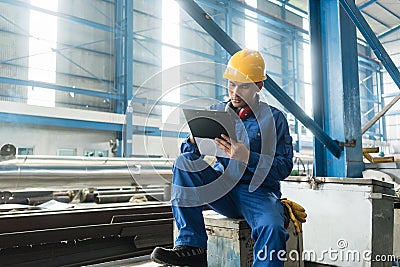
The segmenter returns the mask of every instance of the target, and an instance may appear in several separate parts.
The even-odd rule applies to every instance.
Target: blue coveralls
[[[253,255],[254,259],[253,266],[283,266],[284,262],[280,261],[277,256],[277,252],[286,249],[286,241],[289,235],[284,228],[285,217],[284,208],[279,199],[281,195],[280,188],[280,181],[286,178],[291,172],[293,165],[292,159],[293,155],[292,139],[289,134],[287,120],[281,111],[260,101],[252,116],[241,120],[236,118],[236,125],[243,123],[241,128],[235,127],[236,136],[250,147],[250,157],[247,165],[241,162],[226,158],[218,158],[213,167],[206,164],[202,159],[196,146],[186,139],[181,146],[181,153],[176,160],[173,167],[172,204],[172,211],[179,231],[174,245],[187,245],[207,249],[207,237],[202,212],[203,208],[200,200],[198,205],[179,205],[192,197],[183,194],[181,190],[173,190],[176,186],[198,187],[212,182],[223,174],[225,180],[230,178],[237,179],[232,189],[218,199],[208,204],[211,208],[221,214],[230,218],[245,218],[252,230],[252,238],[255,242]],[[268,140],[274,130],[276,134],[276,143],[273,148],[274,153],[270,155],[261,153],[262,139]],[[262,179],[262,184],[254,191],[249,189],[249,183],[255,176]],[[227,102],[212,105],[209,109],[224,111]],[[271,259],[265,252],[269,253],[275,249]]]

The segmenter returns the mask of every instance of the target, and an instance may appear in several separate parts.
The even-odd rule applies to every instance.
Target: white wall
[[[52,127],[36,125],[25,125],[14,123],[7,123],[1,122],[0,133],[0,146],[6,143],[10,143],[18,147],[33,147],[34,151],[34,155],[57,155],[57,149],[77,149],[77,156],[83,156],[84,149],[103,150],[109,150],[108,140],[115,139],[113,132],[103,132],[91,130],[79,129],[70,129],[58,127]]]

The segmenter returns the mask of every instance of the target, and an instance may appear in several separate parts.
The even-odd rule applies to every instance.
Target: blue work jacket
[[[287,121],[283,113],[278,109],[260,101],[255,107],[252,115],[242,120],[236,117],[235,122],[235,126],[236,138],[244,143],[250,151],[250,156],[247,164],[228,158],[217,157],[217,160],[213,167],[217,171],[226,173],[234,179],[239,179],[239,182],[253,184],[256,188],[261,186],[270,190],[280,197],[280,181],[284,179],[290,175],[293,165],[293,152],[292,139],[290,135]],[[189,142],[188,138],[181,144],[181,153],[188,152],[199,153],[196,145]],[[223,102],[210,106],[209,110],[225,111],[227,102]]]

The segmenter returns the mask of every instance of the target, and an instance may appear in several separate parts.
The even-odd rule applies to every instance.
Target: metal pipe
[[[110,203],[128,202],[133,195],[134,194],[117,194],[115,195],[98,195],[95,197],[95,201],[97,204]]]
[[[147,162],[169,162],[175,159],[170,158],[162,158],[164,157],[158,158],[142,157],[128,158],[106,157],[96,157],[74,156],[59,156],[37,155],[17,155],[16,157],[17,159],[26,161],[29,160],[44,160],[63,161],[61,160],[70,161],[96,162],[108,163],[109,162],[138,162],[142,163]]]
[[[69,203],[71,200],[69,196],[61,196],[55,197],[49,196],[51,197],[32,197],[26,198],[27,204],[30,205],[37,205],[42,204],[48,201],[53,200],[54,200],[65,203]]]
[[[147,188],[141,188],[137,190],[111,190],[97,191],[96,193],[97,197],[99,195],[103,196],[106,195],[111,195],[128,194],[134,196],[132,195],[139,194],[144,194],[159,193],[164,191],[164,188],[162,187],[158,187],[160,188],[151,188],[145,189]]]
[[[140,197],[144,197],[148,200],[155,200],[159,201],[164,199],[164,192],[159,192],[161,193],[143,194],[125,194],[105,195],[98,195],[95,197],[95,201],[97,204],[112,203],[129,202],[130,199],[135,196]]]

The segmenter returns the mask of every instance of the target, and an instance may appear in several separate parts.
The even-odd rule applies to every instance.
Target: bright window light
[[[303,79],[305,83],[305,109],[306,113],[310,116],[312,116],[312,100],[311,81],[311,64],[310,49],[310,45],[305,43],[303,43],[303,47],[304,71],[304,75]]]
[[[28,79],[42,82],[55,83],[56,79],[56,56],[52,49],[56,48],[57,34],[57,17],[46,14],[42,12],[31,10],[30,13],[30,24],[29,53],[29,64]],[[51,89],[47,89],[38,87],[28,88],[28,98],[27,103],[31,105],[47,106],[54,107],[55,105],[55,91]],[[35,6],[53,11],[57,11],[58,7],[58,0],[30,0],[31,4]]]
[[[245,42],[246,47],[251,49],[258,50],[258,27],[256,23],[246,19],[245,22],[245,38],[246,44]],[[252,7],[257,8],[257,0],[246,0],[246,4]],[[245,10],[245,14],[252,17],[256,18],[257,16],[254,12],[247,10]]]
[[[312,96],[311,81],[312,83],[311,68],[311,57],[310,44],[308,43],[303,42],[303,53],[304,69],[304,73],[303,80],[305,84],[305,109],[306,113],[310,116],[312,116],[312,107],[313,105]],[[309,22],[307,19],[303,19],[303,28],[308,27]]]
[[[303,53],[304,71],[304,75],[303,77],[305,94],[304,98],[305,98],[304,108],[307,115],[308,115],[313,118],[313,100],[311,83],[312,81],[311,70],[311,53],[310,44],[308,43],[303,42]],[[307,28],[308,26],[309,21],[307,19],[303,19],[303,28]],[[312,134],[307,128],[306,133],[307,136],[312,136]]]
[[[180,30],[179,26],[180,16],[180,8],[176,1],[172,0],[162,0],[162,41],[163,43],[179,47],[180,45]],[[173,71],[166,71],[167,75],[163,74],[162,81],[162,88],[163,96],[162,101],[176,103],[180,103],[180,88],[173,88],[180,83],[180,76],[178,68]],[[168,69],[174,66],[178,66],[180,62],[180,50],[164,45],[162,48],[162,70]],[[174,107],[164,105],[162,108],[162,122],[175,123],[179,123],[179,119],[178,116],[171,116]]]

